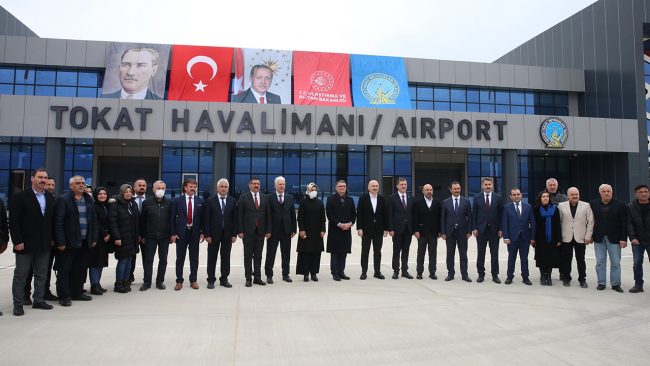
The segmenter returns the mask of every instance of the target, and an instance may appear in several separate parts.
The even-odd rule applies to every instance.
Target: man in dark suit
[[[232,101],[236,103],[248,103],[271,104],[281,104],[281,97],[268,91],[272,84],[273,76],[273,71],[266,65],[261,64],[253,67],[250,72],[250,77],[251,87],[244,91],[238,94],[233,96]]]
[[[280,176],[275,178],[274,185],[276,192],[268,195],[269,202],[271,209],[272,230],[271,236],[267,241],[267,246],[265,267],[265,271],[267,278],[267,283],[273,284],[273,268],[277,250],[279,243],[281,252],[282,279],[286,282],[293,282],[289,275],[290,269],[290,264],[291,240],[295,235],[297,231],[297,226],[294,197],[285,193],[285,179]]]
[[[8,247],[9,237],[9,230],[7,213],[4,205],[4,201],[0,197],[0,254],[4,253]],[[0,316],[3,316],[2,312],[0,312]]]
[[[359,199],[357,207],[357,226],[358,234],[362,239],[361,265],[362,269],[361,280],[367,279],[368,261],[371,243],[373,247],[374,277],[380,279],[385,279],[380,270],[381,264],[381,251],[384,237],[388,236],[387,204],[386,199],[382,196],[378,194],[379,188],[379,183],[375,180],[371,180],[368,185],[369,193],[362,195]]]
[[[216,278],[216,266],[218,254],[221,254],[221,277],[219,278],[220,286],[231,288],[232,286],[228,281],[228,277],[230,273],[230,260],[232,245],[236,240],[238,218],[235,199],[228,196],[229,187],[229,183],[224,177],[217,182],[216,189],[218,194],[206,200],[204,231],[205,238],[208,243],[208,254],[207,273],[208,289],[213,289]]]
[[[331,261],[330,263],[332,276],[335,281],[348,280],[351,278],[344,273],[347,255],[351,251],[351,242],[352,244],[351,228],[354,224],[356,220],[356,211],[354,205],[354,200],[346,194],[347,188],[347,183],[343,180],[336,181],[336,193],[328,197],[326,205],[326,213],[328,221],[327,253],[331,253]]]
[[[503,206],[502,197],[493,191],[493,182],[492,178],[487,177],[482,179],[482,185],[483,191],[474,196],[473,201],[473,234],[477,239],[477,268],[479,276],[477,282],[484,282],[486,250],[489,242],[491,258],[491,267],[492,281],[498,284],[502,282],[498,279],[499,267],[499,263],[498,252],[500,239],[502,235],[501,221],[503,213]]]
[[[393,242],[393,250],[392,265],[393,271],[392,279],[398,279],[400,268],[400,257],[401,255],[402,272],[402,276],[410,279],[414,278],[408,272],[408,259],[411,240],[413,233],[413,215],[414,197],[406,193],[407,189],[407,181],[403,178],[399,178],[396,186],[399,192],[390,195],[388,201],[387,213],[388,221],[388,230]]]
[[[261,278],[261,267],[264,238],[269,239],[271,236],[272,228],[271,209],[268,198],[265,194],[260,194],[260,179],[256,177],[251,177],[249,184],[250,191],[242,194],[237,205],[239,238],[243,240],[244,250],[244,264],[246,282],[245,287],[251,287],[253,283],[263,286],[267,284]]]
[[[53,308],[43,300],[50,254],[53,242],[53,233],[52,229],[54,206],[54,196],[44,189],[48,176],[47,172],[43,169],[37,169],[31,174],[32,187],[17,193],[13,196],[10,209],[11,214],[9,222],[16,260],[12,288],[14,309],[13,314],[17,316],[24,315],[23,304],[25,300],[25,286],[29,272],[32,267],[34,271],[34,280],[33,308],[48,310]],[[6,249],[8,230],[6,230],[6,213],[2,202],[3,220],[2,246]]]
[[[415,236],[418,241],[417,262],[417,279],[423,279],[424,265],[424,259],[427,249],[429,256],[429,278],[433,279],[437,279],[436,273],[437,251],[437,241],[441,234],[440,224],[441,206],[441,202],[433,197],[433,187],[429,184],[425,184],[422,190],[424,197],[415,201],[413,212],[413,218],[415,229]]]
[[[183,274],[183,270],[186,254],[189,247],[190,273],[189,279],[192,289],[199,289],[197,282],[197,276],[199,257],[199,243],[204,241],[204,236],[202,228],[203,220],[204,200],[196,195],[197,184],[196,180],[190,178],[185,180],[181,188],[182,195],[174,199],[172,203],[171,214],[171,225],[170,230],[171,242],[176,244],[176,283],[175,290],[178,291],[182,289],[182,285],[184,281]]]
[[[471,235],[472,222],[471,207],[469,200],[464,197],[460,196],[461,190],[461,186],[459,182],[455,181],[450,184],[450,189],[452,196],[442,202],[441,217],[441,229],[442,239],[446,241],[447,251],[446,262],[448,271],[448,275],[444,281],[450,281],[454,279],[455,273],[455,257],[456,245],[458,248],[462,280],[468,282],[472,282],[468,275],[467,269],[468,265],[467,251],[468,247],[468,240]]]
[[[620,266],[621,254],[621,249],[627,247],[627,208],[623,202],[613,198],[612,187],[608,184],[600,185],[599,192],[602,198],[594,200],[590,203],[594,218],[594,230],[593,235],[594,247],[597,261],[596,270],[598,281],[597,291],[606,289],[607,257],[609,253],[610,260],[610,284],[613,290],[621,293],[625,291],[621,287],[621,270]]]
[[[521,192],[518,188],[512,188],[510,195],[512,202],[504,206],[503,211],[502,225],[504,241],[508,246],[508,261],[507,278],[504,284],[511,284],[514,277],[514,271],[518,252],[519,253],[521,265],[522,282],[527,285],[532,285],[529,279],[528,260],[529,247],[535,243],[536,225],[534,215],[530,204],[521,202],[522,197]]]

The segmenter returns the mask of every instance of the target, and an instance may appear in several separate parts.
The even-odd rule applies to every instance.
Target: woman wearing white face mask
[[[143,284],[140,288],[140,291],[145,291],[151,287],[153,274],[153,262],[157,249],[159,260],[156,281],[156,287],[161,290],[165,289],[164,281],[167,265],[167,261],[170,238],[170,228],[172,199],[165,197],[166,185],[163,181],[158,181],[153,184],[155,196],[145,199],[142,205],[142,210],[140,218],[142,236],[145,243],[143,255],[144,279]]]
[[[300,202],[297,219],[299,227],[299,236],[297,246],[297,251],[298,255],[296,269],[296,273],[304,275],[304,281],[308,283],[310,273],[312,281],[319,281],[316,275],[319,271],[321,254],[324,250],[324,246],[323,237],[326,231],[325,218],[325,209],[322,201],[317,198],[318,192],[318,188],[314,183],[310,183],[307,187],[304,198]]]

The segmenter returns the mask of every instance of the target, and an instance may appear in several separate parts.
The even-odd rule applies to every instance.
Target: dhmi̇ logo
[[[388,75],[380,73],[374,73],[367,76],[363,81],[361,87],[362,93],[370,102],[370,104],[395,104],[395,100],[399,94],[400,89],[397,81],[392,77]]]
[[[553,148],[562,148],[567,140],[568,136],[568,129],[566,124],[560,119],[556,117],[550,117],[543,122],[541,126],[541,134],[542,138],[548,147]]]

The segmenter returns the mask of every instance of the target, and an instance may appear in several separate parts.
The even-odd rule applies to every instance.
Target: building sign
[[[567,140],[568,136],[568,130],[567,126],[564,121],[556,117],[550,117],[543,122],[541,126],[541,136],[543,140],[549,148],[562,148]]]

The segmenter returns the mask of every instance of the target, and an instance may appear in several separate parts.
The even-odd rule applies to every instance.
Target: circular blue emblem
[[[367,76],[363,81],[361,87],[362,93],[370,102],[370,104],[395,104],[395,100],[399,94],[400,88],[398,82],[392,77],[388,75],[380,73],[374,73]]]
[[[550,117],[543,122],[541,126],[541,136],[544,141],[548,147],[555,148],[562,148],[567,140],[568,136],[568,129],[566,124],[560,119],[556,117]]]

